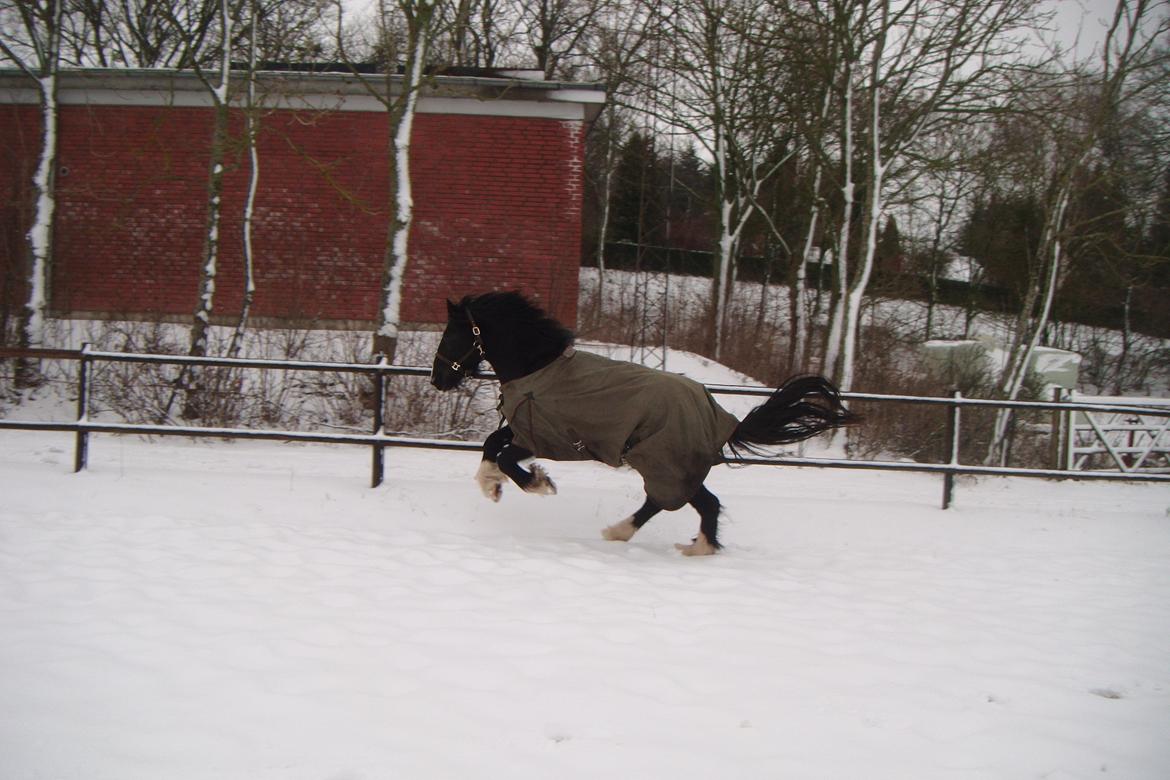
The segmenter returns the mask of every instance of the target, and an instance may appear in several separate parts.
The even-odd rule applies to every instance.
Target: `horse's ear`
[[[453,302],[449,299],[446,300],[447,306],[448,314],[451,315],[455,314],[458,310],[458,306]]]

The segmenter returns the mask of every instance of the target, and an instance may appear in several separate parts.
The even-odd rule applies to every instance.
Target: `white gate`
[[[1129,473],[1170,473],[1170,415],[1170,399],[1085,396],[1074,391],[1067,400],[1078,403],[1095,403],[1119,406],[1152,408],[1149,415],[1142,414],[1135,408],[1130,411],[1073,411],[1067,431],[1066,462],[1068,470],[1083,471],[1119,471]]]

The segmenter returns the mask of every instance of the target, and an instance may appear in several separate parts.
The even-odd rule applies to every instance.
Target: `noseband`
[[[472,345],[465,354],[457,360],[451,360],[437,351],[436,357],[449,365],[451,369],[458,373],[466,375],[466,362],[478,352],[479,360],[486,360],[486,353],[482,338],[481,330],[476,323],[468,306],[464,310],[468,318],[473,336]]]

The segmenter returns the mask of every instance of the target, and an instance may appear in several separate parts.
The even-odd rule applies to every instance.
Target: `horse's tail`
[[[767,401],[747,414],[733,432],[727,444],[734,458],[739,459],[748,454],[767,455],[765,448],[796,443],[830,430],[861,422],[860,416],[848,410],[842,403],[839,390],[823,376],[810,376],[792,377],[772,394]]]

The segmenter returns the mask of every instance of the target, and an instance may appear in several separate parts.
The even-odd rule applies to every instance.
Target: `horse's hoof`
[[[494,502],[498,502],[501,497],[503,484],[505,476],[495,463],[487,460],[482,460],[475,476],[476,481],[485,496]]]
[[[602,534],[603,538],[609,541],[619,541],[624,542],[628,541],[634,536],[638,529],[633,525],[633,517],[630,517],[618,523],[610,526],[602,530]]]
[[[533,464],[531,468],[532,479],[528,486],[524,488],[525,492],[540,495],[555,495],[557,490],[555,485],[550,478],[546,470],[541,465]]]
[[[675,548],[681,552],[684,556],[701,556],[712,555],[717,552],[717,548],[709,543],[704,534],[700,532],[689,545],[685,545],[676,543]]]

